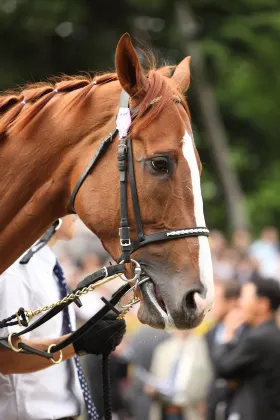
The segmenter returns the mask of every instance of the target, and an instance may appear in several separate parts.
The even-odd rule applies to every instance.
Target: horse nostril
[[[183,305],[186,311],[187,310],[193,310],[197,309],[197,307],[194,296],[195,296],[196,293],[201,294],[202,292],[201,288],[197,287],[196,287],[189,289],[185,294],[183,300]]]

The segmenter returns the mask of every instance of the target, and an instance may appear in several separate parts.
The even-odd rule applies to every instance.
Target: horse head
[[[122,191],[127,197],[127,227],[133,244],[131,257],[139,263],[149,279],[141,285],[139,317],[140,321],[159,328],[191,328],[199,324],[213,304],[213,280],[210,251],[204,217],[200,183],[201,163],[194,143],[189,112],[184,96],[190,81],[190,60],[186,57],[176,68],[171,78],[169,67],[144,71],[128,35],[123,35],[116,49],[116,73],[100,75],[93,78],[79,77],[65,78],[56,82],[29,86],[24,91],[0,95],[1,179],[0,190],[1,200],[0,223],[0,273],[4,270],[42,235],[54,220],[72,212],[71,199],[77,185],[74,201],[75,210],[83,221],[101,240],[105,248],[116,261],[121,253],[119,232],[120,222],[120,176],[118,168],[119,143],[115,136],[105,154],[100,157],[93,170],[89,170],[81,185],[79,181],[96,152],[100,156],[100,142],[115,130],[121,92],[125,91],[129,97],[129,106],[133,119],[129,133],[129,161],[133,168]]]
[[[191,328],[199,324],[213,304],[213,277],[209,244],[206,236],[180,237],[180,232],[185,232],[184,228],[205,227],[200,181],[201,163],[194,142],[188,108],[183,96],[189,85],[190,79],[190,57],[185,58],[175,69],[172,78],[165,69],[153,70],[145,73],[142,67],[128,35],[124,35],[119,42],[116,51],[116,66],[118,81],[114,89],[120,94],[120,88],[124,89],[130,97],[130,108],[137,111],[132,124],[130,134],[136,185],[143,234],[148,235],[169,231],[171,240],[173,230],[177,240],[163,241],[148,243],[133,252],[132,257],[139,262],[150,280],[141,285],[141,303],[138,315],[141,322],[159,328]],[[77,194],[75,207],[82,220],[96,233],[111,256],[117,261],[120,254],[119,225],[120,214],[117,159],[116,143],[88,177],[85,184]],[[138,235],[132,198],[128,190],[128,214],[131,237],[135,240]]]

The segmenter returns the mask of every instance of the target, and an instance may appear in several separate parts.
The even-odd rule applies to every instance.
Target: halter
[[[131,139],[128,134],[130,127],[131,121],[137,110],[136,108],[131,112],[129,108],[129,95],[122,89],[118,114],[117,119],[117,126],[107,137],[103,139],[99,147],[88,166],[79,179],[75,186],[70,198],[70,204],[73,212],[76,213],[74,206],[76,196],[86,178],[91,172],[100,158],[104,155],[106,151],[113,142],[118,132],[119,134],[118,157],[118,167],[120,178],[120,225],[119,229],[120,243],[122,254],[118,261],[122,261],[122,263],[127,263],[131,262],[131,254],[140,248],[151,243],[184,238],[188,237],[209,236],[209,231],[205,226],[201,227],[181,228],[173,230],[168,230],[146,235],[143,228],[135,178],[132,143]],[[127,182],[129,183],[132,199],[134,215],[137,233],[137,240],[131,240],[130,235],[130,227],[128,221],[127,188]]]

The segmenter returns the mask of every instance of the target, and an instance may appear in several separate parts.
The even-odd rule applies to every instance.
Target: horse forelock
[[[150,70],[147,75],[147,82],[142,99],[138,105],[137,114],[135,121],[135,125],[138,129],[151,123],[155,118],[158,115],[173,102],[182,104],[190,119],[189,109],[184,96],[177,89],[170,79],[169,75],[165,71],[165,75],[162,71],[166,67],[157,69]],[[141,95],[141,91],[134,96]]]

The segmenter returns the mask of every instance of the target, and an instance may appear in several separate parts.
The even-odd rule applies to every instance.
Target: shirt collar
[[[38,257],[45,263],[52,267],[52,270],[55,266],[56,262],[56,256],[49,246],[47,245],[45,246],[35,254]]]

